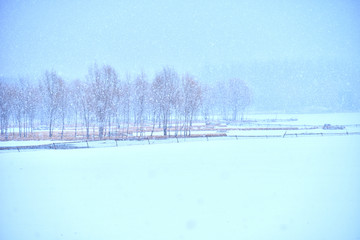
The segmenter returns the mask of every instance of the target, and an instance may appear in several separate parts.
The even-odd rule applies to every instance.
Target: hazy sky
[[[20,76],[37,77],[47,70],[53,69],[66,78],[84,78],[88,68],[93,62],[111,64],[119,73],[144,71],[151,74],[166,65],[172,66],[180,72],[190,71],[195,74],[206,65],[215,65],[240,64],[245,61],[281,59],[307,59],[316,60],[322,58],[339,59],[360,58],[360,0],[304,0],[292,1],[288,0],[256,1],[252,0],[236,1],[183,1],[147,1],[125,0],[111,1],[71,0],[67,1],[35,0],[0,0],[0,77],[16,77]]]

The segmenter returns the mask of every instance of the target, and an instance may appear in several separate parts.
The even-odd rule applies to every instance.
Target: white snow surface
[[[172,143],[166,144],[126,146],[115,148],[103,148],[68,150],[48,150],[23,152],[5,151],[0,155],[0,239],[8,240],[63,239],[92,239],[123,240],[145,239],[149,240],[188,239],[227,239],[360,239],[360,136],[345,136],[302,138],[247,139],[223,141]]]

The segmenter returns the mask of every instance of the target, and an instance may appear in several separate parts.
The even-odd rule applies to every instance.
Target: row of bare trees
[[[60,130],[61,138],[64,137],[65,128],[71,128],[75,138],[79,137],[80,129],[84,129],[86,138],[93,137],[91,131],[101,139],[105,137],[136,135],[141,137],[147,132],[153,134],[156,129],[161,129],[164,136],[169,136],[170,128],[174,135],[190,136],[193,122],[196,118],[207,122],[218,118],[237,120],[243,114],[244,110],[250,103],[250,91],[244,82],[238,79],[232,79],[228,81],[220,81],[215,84],[202,84],[189,74],[179,75],[174,69],[166,67],[156,75],[151,82],[143,72],[134,78],[127,76],[121,81],[115,70],[110,65],[99,66],[95,64],[89,68],[85,80],[65,81],[54,71],[46,71],[37,85],[21,79],[15,84],[10,84],[0,80],[0,101],[1,135],[7,137],[9,132],[25,138],[37,128],[47,129],[49,138],[54,136],[54,128]]]

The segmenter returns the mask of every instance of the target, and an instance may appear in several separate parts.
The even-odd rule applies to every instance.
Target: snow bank
[[[62,141],[44,140],[32,140],[30,141],[1,141],[0,143],[0,147],[19,147],[30,146],[34,146],[50,144],[56,144],[65,143],[69,141]]]
[[[158,239],[217,239],[359,239],[360,203],[360,136],[343,136],[341,137],[253,139],[130,146],[111,148],[22,152],[3,152],[0,156],[0,239],[22,240],[43,239]]]
[[[331,123],[333,125],[345,125],[360,124],[360,113],[335,113],[313,114],[260,114],[246,115],[246,119],[251,120],[251,119],[258,120],[278,120],[274,123],[285,123],[291,125],[323,125],[327,123]]]

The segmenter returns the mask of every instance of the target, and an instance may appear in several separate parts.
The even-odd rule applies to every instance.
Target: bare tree
[[[215,105],[217,114],[219,114],[224,120],[228,120],[229,118],[229,114],[231,105],[230,102],[230,98],[229,94],[230,88],[227,82],[218,81],[216,84],[215,89],[216,89],[215,94],[215,99],[217,100]]]
[[[30,129],[31,133],[33,130],[33,122],[35,118],[35,114],[38,107],[40,97],[39,93],[38,88],[34,86],[26,79],[20,78],[16,83],[4,85],[4,90],[7,90],[1,94],[7,95],[8,100],[3,102],[4,106],[7,102],[11,102],[11,114],[13,118],[14,122],[14,126],[17,126],[18,132],[18,137],[27,137]],[[5,123],[5,118],[9,118],[9,115],[4,118]]]
[[[41,97],[40,92],[38,87],[31,84],[29,84],[26,89],[25,104],[26,102],[25,111],[26,117],[28,122],[27,126],[31,128],[30,129],[31,133],[33,133],[34,123],[37,111],[38,111],[40,102],[41,102]]]
[[[130,134],[130,123],[131,119],[130,114],[131,110],[132,94],[131,78],[130,75],[127,75],[125,81],[120,83],[120,88],[118,91],[117,100],[119,111],[121,115],[120,119],[122,118],[122,120],[120,120],[123,124],[122,133],[123,136],[129,136]]]
[[[140,132],[140,137],[143,134],[147,108],[149,91],[149,85],[147,81],[146,82],[146,77],[144,73],[141,73],[135,80],[133,90],[133,96],[134,94],[133,100],[134,122],[134,123],[136,127],[136,132],[137,136]]]
[[[65,122],[66,115],[69,110],[68,107],[68,103],[69,103],[67,95],[68,89],[66,86],[64,81],[60,81],[59,83],[59,87],[58,92],[59,90],[58,96],[59,114],[61,122],[61,138],[62,140],[64,136]]]
[[[201,88],[202,90],[202,95],[201,112],[206,124],[210,124],[210,121],[214,119],[211,118],[214,118],[217,112],[216,111],[216,107],[215,109],[217,98],[216,100],[215,93],[215,88],[213,85],[207,84],[202,84]]]
[[[200,84],[195,81],[193,77],[188,74],[187,74],[183,77],[182,82],[182,88],[184,96],[183,100],[183,104],[184,110],[183,108],[184,120],[184,136],[190,135],[191,132],[192,122],[195,114],[199,109],[201,103],[202,97],[202,93]]]
[[[164,137],[168,135],[168,130],[171,114],[172,109],[175,105],[175,103],[178,92],[177,86],[179,82],[179,78],[177,73],[173,69],[169,68],[164,68],[163,71],[157,74],[152,84],[152,96],[154,104],[153,106],[158,110],[154,111],[159,113],[159,122],[162,125]]]
[[[62,78],[54,71],[48,72],[50,71],[46,71],[41,82],[40,89],[42,90],[43,96],[43,103],[49,126],[49,137],[51,138],[53,135],[53,129],[55,122],[56,118],[56,114],[58,113],[62,97],[64,85],[64,82]]]
[[[228,101],[230,105],[232,112],[232,120],[235,121],[238,119],[238,115],[241,114],[241,120],[243,120],[243,115],[245,108],[249,106],[251,99],[250,91],[248,87],[245,83],[245,82],[239,79],[235,78],[234,79],[230,79],[228,83],[228,95],[229,99]]]
[[[151,136],[153,136],[156,124],[159,123],[160,126],[160,109],[159,98],[157,92],[158,84],[155,84],[155,80],[151,85],[150,89],[149,102],[149,109],[151,116],[152,123],[152,127]]]
[[[1,79],[0,81],[0,120],[1,136],[5,135],[5,138],[7,141],[8,137],[8,131],[9,119],[11,111],[12,100],[11,93],[9,85],[4,82],[3,83]]]
[[[82,91],[81,86],[82,84],[80,80],[78,79],[77,79],[72,82],[71,83],[68,88],[69,102],[70,107],[72,116],[74,119],[74,135],[75,139],[77,137],[78,123],[78,118],[80,114],[81,110],[81,97]]]
[[[88,77],[88,81],[90,82],[91,88],[95,101],[94,110],[97,121],[99,138],[102,139],[105,133],[104,131],[107,121],[111,124],[111,115],[114,108],[114,104],[113,102],[116,91],[117,85],[117,75],[114,69],[108,65],[104,65],[100,70],[95,63],[94,67],[89,68]]]
[[[106,111],[108,126],[108,137],[112,136],[111,135],[112,118],[115,117],[116,109],[116,95],[118,94],[119,82],[117,74],[112,66],[106,65],[107,66],[103,66],[102,73],[106,83],[107,83],[107,94],[108,102],[107,106]]]
[[[94,104],[94,99],[92,95],[92,91],[91,86],[86,82],[81,82],[79,86],[78,87],[79,90],[77,96],[79,99],[80,109],[83,120],[85,125],[86,131],[86,138],[89,139],[90,137],[90,127],[93,117],[93,113],[94,109],[93,107],[95,103]]]
[[[18,130],[18,135],[21,139],[22,135],[22,123],[24,118],[25,106],[25,89],[22,78],[20,79],[18,83],[12,87],[12,96],[13,100],[12,102],[13,114]]]

